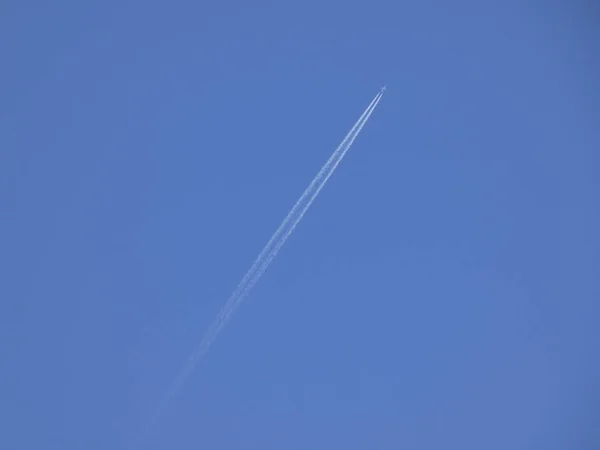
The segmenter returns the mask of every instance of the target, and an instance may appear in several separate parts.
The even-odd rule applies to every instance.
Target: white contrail
[[[381,95],[376,99],[372,108],[366,115],[365,119],[358,127],[355,134],[350,138],[337,159],[332,164],[323,180],[317,187],[315,191],[295,219],[291,226],[284,235],[283,235],[257,270],[253,277],[249,280],[242,292],[236,297],[234,302],[228,310],[222,309],[221,320],[213,324],[214,328],[212,333],[207,333],[193,357],[194,359],[190,363],[185,374],[182,374],[181,383],[189,375],[195,363],[208,349],[221,330],[226,324],[228,320],[261,277],[301,220],[346,154],[380,100]]]
[[[383,95],[379,92],[374,99],[332,155],[319,172],[280,226],[261,253],[220,312],[195,351],[189,359],[184,369],[174,384],[169,397],[175,394],[192,370],[196,363],[210,346],[230,317],[260,278],[300,221],[337,167],[371,115]],[[273,248],[269,250],[275,240],[295,216],[293,223],[289,228],[279,239]],[[296,214],[302,203],[312,192],[310,198],[302,208],[299,214]]]
[[[238,285],[218,315],[174,382],[161,403],[148,427],[155,423],[168,403],[176,394],[192,371],[197,362],[210,346],[230,317],[257,282],[291,234],[337,167],[364,126],[382,97],[382,92],[379,92],[312,181],[260,253],[242,280]],[[292,225],[284,231],[293,218]],[[309,200],[305,203],[305,199],[310,196]]]
[[[248,283],[241,294],[236,300],[231,309],[227,311],[219,328],[223,327],[228,319],[243,299],[250,291],[265,271],[301,220],[340,163],[371,115],[381,98],[381,94],[374,101],[371,109],[364,115],[364,119],[356,129],[356,132],[347,141],[338,156],[328,169],[324,178],[318,185],[308,201],[297,216],[288,230],[280,239],[268,255],[267,259],[263,261],[260,267],[252,278]]]
[[[229,298],[219,314],[213,325],[217,323],[218,321],[229,308],[244,289],[247,283],[261,263],[266,254],[270,251],[272,244],[276,241],[290,221],[294,217],[301,205],[313,189],[334,160],[345,146],[345,144],[355,132],[357,128],[382,94],[378,93],[361,116],[348,133],[317,174],[289,212],[275,232],[256,258],[252,265]]]
[[[220,328],[220,324],[237,300],[247,289],[247,284],[261,265],[265,257],[270,251],[273,244],[279,237],[285,229],[289,222],[294,217],[304,201],[308,197],[324,174],[338,155],[345,147],[345,145],[355,133],[357,129],[365,119],[381,96],[379,92],[348,133],[317,174],[289,212],[273,235],[257,257],[250,268],[246,273],[219,313],[218,317],[213,322],[199,346],[194,354],[190,359],[188,366],[193,363],[192,359],[203,352],[200,350],[206,347],[208,337],[218,332],[217,328]]]

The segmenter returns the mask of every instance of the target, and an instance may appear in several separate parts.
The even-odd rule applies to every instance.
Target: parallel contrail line
[[[339,145],[319,171],[308,186],[284,219],[278,228],[261,251],[254,261],[252,265],[229,298],[221,311],[225,311],[228,307],[243,290],[245,285],[259,266],[265,255],[269,252],[272,245],[276,240],[292,218],[296,213],[300,206],[313,189],[319,180],[340,152],[344,147],[344,145],[353,134],[368,112],[378,100],[382,94],[378,93]],[[218,317],[222,317],[221,312]]]
[[[267,259],[263,260],[265,251],[262,252],[263,256],[256,265],[254,273],[244,278],[247,280],[244,286],[240,284],[225,306],[221,310],[217,318],[213,323],[186,365],[185,368],[177,379],[169,396],[174,395],[190,373],[198,360],[208,349],[230,317],[257,282],[294,230],[335,170],[364,126],[383,95],[379,93],[351,130],[353,134],[349,133],[334,153],[336,158],[330,158],[318,175],[322,176],[326,173],[325,177],[317,186],[310,198],[296,217],[291,226],[279,240],[273,249],[269,252]],[[293,216],[289,214],[285,220],[290,220]],[[284,228],[280,227],[276,233]]]
[[[196,352],[193,356],[194,360],[187,369],[191,372],[194,364],[208,349],[226,323],[264,273],[270,264],[275,258],[281,248],[285,243],[301,220],[317,196],[333,173],[360,132],[380,99],[378,99],[374,106],[349,142],[333,165],[323,181],[316,189],[310,199],[296,218],[290,228],[277,243],[261,266],[250,280],[243,291],[236,299],[235,303],[225,312],[222,320],[217,324],[213,333],[206,335]],[[181,381],[183,382],[184,376]]]
[[[163,410],[180,389],[198,361],[208,349],[226,323],[266,270],[301,220],[340,163],[370,117],[383,95],[381,90],[375,97],[339,145],[316,175],[259,254],[213,322],[179,374],[158,407],[152,421],[148,424],[148,428],[159,419]],[[293,220],[291,226],[284,232],[287,226]],[[305,199],[310,196],[306,203]]]
[[[257,271],[252,279],[248,283],[246,287],[232,308],[227,313],[222,323],[222,327],[244,298],[258,281],[287,240],[301,220],[338,166],[364,126],[377,105],[381,97],[379,97],[358,128],[355,134],[353,135],[328,171],[326,176],[318,186],[309,200],[298,215],[289,229],[281,238]]]

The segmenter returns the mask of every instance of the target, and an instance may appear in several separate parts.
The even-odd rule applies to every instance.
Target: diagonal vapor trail
[[[350,137],[337,155],[337,157],[327,169],[325,177],[318,185],[308,201],[294,220],[290,227],[280,239],[256,272],[234,304],[226,313],[219,327],[222,328],[246,295],[248,295],[250,291],[271,263],[310,207],[331,176],[338,166],[364,126],[380,100],[381,95],[372,102],[372,108],[360,118],[364,116],[364,120],[356,128],[356,132]]]
[[[329,159],[322,168],[306,190],[265,247],[253,265],[221,311],[188,361],[184,369],[174,384],[169,397],[175,394],[192,371],[196,363],[208,349],[221,330],[242,301],[249,293],[292,233],[335,170],[364,126],[382,97],[382,93],[378,93],[371,103]],[[295,216],[293,223],[285,233],[279,238],[274,248],[270,248],[276,237],[281,234],[285,227]],[[310,195],[309,199],[302,208],[299,214],[296,213],[300,209],[302,202]]]
[[[337,159],[333,163],[329,169],[323,181],[319,184],[309,200],[304,206],[290,227],[277,243],[249,281],[242,292],[228,310],[223,311],[222,320],[215,324],[214,332],[206,335],[194,355],[194,359],[188,369],[191,372],[195,363],[208,349],[220,331],[226,324],[229,319],[260,278],[277,255],[280,250],[301,220],[326,183],[342,160],[367,121],[381,97],[380,95],[374,103],[374,105],[358,128],[355,134],[350,138]],[[190,374],[186,373],[184,377]]]
[[[378,101],[382,94],[378,93],[358,120],[351,129],[314,178],[272,236],[256,258],[252,265],[229,298],[218,317],[223,318],[223,312],[229,309],[235,300],[245,288],[245,286],[259,267],[266,254],[270,251],[271,247],[300,208],[302,204],[314,189],[319,181],[335,159],[343,149],[346,143],[355,132],[366,116]]]
[[[231,316],[267,269],[294,230],[342,160],[373,112],[383,95],[381,90],[375,97],[305,190],[263,249],[227,301],[207,331],[204,337],[190,357],[161,402],[146,431],[159,419],[164,409],[172,398],[177,394],[201,357],[203,356]]]

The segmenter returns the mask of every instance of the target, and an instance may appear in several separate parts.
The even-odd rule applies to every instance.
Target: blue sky
[[[516,1],[241,2],[127,1],[4,2],[0,22],[0,224],[1,449],[124,449],[136,437],[221,306],[291,206],[382,85],[390,87],[362,134],[292,237],[194,373],[146,443],[148,449],[493,449],[591,449],[599,445],[600,247],[600,110],[597,11],[584,2],[551,2],[527,7]]]

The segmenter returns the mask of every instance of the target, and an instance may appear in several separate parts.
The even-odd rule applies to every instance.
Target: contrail
[[[198,346],[189,359],[160,404],[149,426],[157,420],[168,403],[177,393],[191,373],[197,362],[208,349],[228,320],[261,277],[294,230],[342,160],[381,99],[383,94],[383,89],[375,97],[364,112],[329,158],[295,204],[258,256],[215,319]],[[291,226],[287,226],[291,222]]]
[[[283,236],[279,240],[266,259],[262,263],[248,283],[240,295],[236,298],[235,302],[230,309],[226,312],[224,317],[220,324],[219,329],[223,327],[229,318],[243,299],[250,291],[265,271],[301,220],[340,163],[371,115],[381,98],[381,94],[372,101],[372,108],[362,116],[364,119],[361,124],[352,128],[357,130],[349,139],[345,140],[345,144],[337,155],[337,159],[327,168],[325,177],[318,185],[308,201],[296,217],[291,226]]]
[[[322,168],[279,227],[273,236],[262,250],[259,256],[222,309],[193,354],[189,359],[184,369],[174,384],[170,397],[175,394],[192,370],[198,360],[210,346],[230,317],[260,278],[300,221],[335,170],[364,126],[382,97],[382,93],[378,93],[348,134]],[[273,248],[269,251],[270,247],[295,215],[294,221],[287,231],[281,236]],[[310,195],[311,191],[314,191],[307,202],[302,208],[300,213],[296,214],[304,200]]]
[[[348,133],[317,174],[289,212],[275,232],[256,258],[252,265],[238,285],[222,309],[217,319],[213,324],[217,323],[219,318],[223,317],[224,312],[228,310],[235,300],[243,290],[245,286],[256,270],[265,256],[269,251],[275,241],[276,241],[290,221],[295,215],[304,201],[309,195],[334,160],[344,148],[345,144],[354,133],[367,114],[374,106],[382,94],[378,93],[361,116]]]
[[[237,309],[241,303],[261,277],[301,220],[326,183],[342,160],[352,144],[362,129],[381,98],[381,94],[374,102],[374,106],[366,115],[364,120],[357,129],[355,133],[347,142],[339,156],[328,169],[327,174],[295,219],[291,226],[287,231],[280,239],[246,285],[243,290],[234,300],[231,306],[227,309],[223,308],[219,321],[215,321],[212,334],[208,332],[190,361],[186,371],[180,379],[181,384],[189,374],[197,361],[208,349],[221,330],[226,324],[230,317]]]

